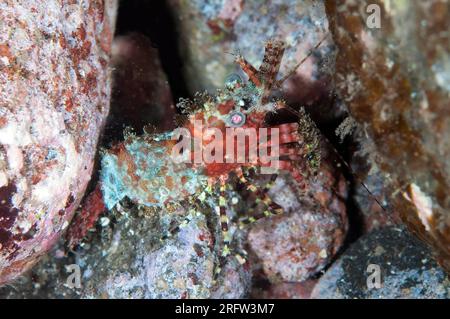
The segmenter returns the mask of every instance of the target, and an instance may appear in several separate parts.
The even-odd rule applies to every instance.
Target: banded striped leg
[[[285,43],[281,41],[271,40],[266,43],[264,56],[263,61],[258,71],[258,75],[262,82],[264,91],[263,90],[262,104],[268,102],[273,86],[276,81],[276,77],[278,73],[280,68],[281,62],[285,49]]]
[[[259,203],[263,202],[266,206],[266,207],[274,210],[275,211],[281,208],[278,204],[274,203],[270,197],[268,196],[268,192],[272,187],[278,175],[279,174],[271,174],[269,181],[265,184],[262,190],[258,190],[255,185],[257,198],[251,207],[254,210],[257,206]],[[272,215],[271,213],[268,213],[267,216]],[[249,183],[248,180],[247,183]]]
[[[256,194],[257,198],[254,204],[250,208],[249,215],[252,213],[252,216],[248,216],[244,217],[239,220],[239,225],[242,229],[244,226],[254,222],[264,217],[281,214],[283,211],[282,207],[272,201],[270,197],[267,192],[272,187],[277,175],[272,173],[270,180],[264,187],[261,192],[256,186],[251,184],[245,177],[241,167],[235,171],[241,183],[247,187],[247,189]],[[254,213],[255,209],[261,201],[265,206],[265,210],[261,213]]]
[[[286,147],[282,146],[284,147],[280,147],[280,156],[287,156],[289,160],[280,160],[278,168],[281,170],[287,171],[291,173],[291,175],[298,184],[300,189],[304,189],[306,186],[304,177],[301,173],[298,167],[294,165],[292,161],[304,158],[303,157],[304,152],[300,149]],[[260,165],[264,167],[264,164]]]
[[[258,196],[258,191],[257,187],[249,182],[245,176],[243,171],[241,167],[240,167],[236,169],[236,173],[239,180],[239,183],[243,185],[249,191],[257,196]],[[239,219],[239,228],[242,229],[245,225],[256,221],[256,219],[252,216],[254,213],[254,207],[250,207],[249,211],[247,214],[248,216]]]
[[[232,251],[231,244],[231,237],[229,231],[229,221],[226,213],[227,201],[225,195],[226,190],[227,186],[225,179],[221,179],[219,197],[219,212],[222,240],[223,242],[221,251],[219,255],[219,266],[217,266],[214,272],[214,281],[216,282],[219,275],[225,265],[227,257],[231,255]],[[234,256],[240,265],[245,263],[247,259],[247,252],[240,248],[239,253],[235,252]]]
[[[180,232],[181,228],[185,227],[191,220],[192,219],[191,215],[192,211],[191,210],[185,218],[180,222],[178,222],[174,221],[170,226],[168,230],[165,235],[162,236],[161,240],[163,240],[163,241],[173,237]]]
[[[268,192],[272,187],[278,175],[279,174],[271,174],[270,177],[269,181],[266,183],[262,189],[262,192]],[[251,166],[247,168],[252,170],[257,174],[258,174],[257,168],[261,168],[259,167],[255,166]],[[245,182],[252,185],[247,179],[248,175],[243,170],[243,174],[246,179]],[[256,190],[256,194],[259,194],[261,191],[255,185],[253,189],[254,189]]]
[[[195,209],[192,209],[187,212],[187,216],[185,216],[181,222],[177,222],[176,220],[172,221],[172,222],[168,230],[165,235],[162,236],[161,240],[166,240],[176,235],[180,230],[182,228],[188,224],[191,220],[192,218],[192,214],[195,214]],[[203,192],[200,196],[196,197],[191,197],[188,201],[193,202],[197,211],[201,211],[201,206],[203,205],[202,200],[205,195]]]
[[[230,246],[231,238],[229,232],[229,221],[226,213],[226,209],[227,203],[225,195],[226,187],[226,180],[223,178],[221,178],[220,182],[219,205],[218,210],[221,230],[222,240],[223,244],[219,256],[219,264],[216,268],[214,274],[214,281],[216,281],[220,273],[226,262],[226,258],[231,254]]]
[[[170,226],[167,232],[162,236],[160,240],[163,241],[164,241],[176,235],[180,230],[180,224],[176,223],[176,224]]]

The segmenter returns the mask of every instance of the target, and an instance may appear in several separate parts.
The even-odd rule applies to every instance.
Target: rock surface
[[[423,239],[433,245],[439,255],[439,260],[450,271],[450,198],[448,194],[450,183],[450,129],[450,118],[448,108],[450,93],[450,26],[448,1],[438,0],[424,2],[404,1],[351,1],[339,0],[326,2],[326,10],[333,38],[339,50],[336,61],[335,83],[337,92],[349,108],[352,117],[366,128],[371,140],[368,144],[371,153],[377,152],[378,166],[386,175],[392,202],[406,224]],[[380,25],[377,29],[377,11]]]
[[[212,284],[212,276],[214,265],[214,256],[211,250],[211,235],[208,229],[203,215],[192,215],[189,222],[180,229],[179,233],[163,242],[161,240],[167,229],[169,221],[168,216],[159,216],[147,211],[140,211],[125,211],[113,229],[110,228],[107,240],[102,240],[99,244],[90,241],[90,248],[77,261],[85,270],[90,270],[91,274],[84,285],[81,297],[94,298],[101,296],[108,298],[204,298],[209,297]],[[187,212],[179,209],[171,214],[185,216]]]
[[[251,63],[258,67],[263,55],[265,42],[273,37],[283,40],[288,44],[280,71],[281,76],[288,73],[325,36],[328,26],[323,3],[319,1],[253,0],[216,0],[210,1],[200,0],[190,1],[170,0],[171,8],[174,12],[174,19],[180,34],[180,51],[185,64],[185,74],[191,94],[206,90],[213,92],[217,88],[221,88],[227,76],[237,70],[232,53],[241,53]],[[334,65],[334,47],[329,37],[283,87],[285,97],[291,102],[311,103],[328,94]]]
[[[361,227],[360,232],[363,234],[369,233],[374,230],[387,226],[393,226],[402,223],[395,208],[389,206],[390,194],[385,185],[386,176],[377,166],[370,156],[363,156],[360,152],[356,152],[353,156],[352,161],[352,169],[356,176],[360,179],[355,182],[355,190],[353,196],[358,209],[359,224]],[[369,142],[366,138],[363,143]],[[357,141],[361,141],[360,136]]]
[[[109,108],[110,84],[108,67],[117,5],[116,0],[84,2],[80,1],[53,0],[42,2],[24,0],[12,2],[8,1],[0,3],[0,285],[13,279],[30,267],[53,246],[69,223],[91,177],[97,140]]]
[[[280,175],[269,193],[273,200],[284,208],[285,214],[263,219],[252,226],[248,236],[248,243],[262,264],[265,274],[270,281],[275,283],[281,281],[298,282],[306,280],[316,274],[328,265],[342,246],[348,230],[348,223],[345,206],[341,199],[346,197],[346,185],[344,179],[336,173],[333,175],[325,163],[323,163],[317,179],[309,184],[308,189],[305,193],[299,194],[298,189],[288,176]]]
[[[361,238],[346,251],[319,280],[312,293],[312,298],[400,298],[450,298],[450,280],[443,269],[438,266],[426,246],[411,235],[407,230],[393,227],[386,227]],[[380,270],[380,287],[369,288],[368,283],[372,285],[376,282],[376,272]],[[378,268],[368,268],[374,265]]]
[[[242,231],[230,222],[231,252],[215,287],[213,274],[221,249],[221,226],[214,208],[218,201],[213,191],[203,205],[191,200],[147,207],[120,188],[120,197],[105,209],[99,186],[88,196],[68,233],[69,248],[62,242],[32,270],[11,284],[0,288],[0,298],[299,298],[359,298],[450,298],[450,280],[443,270],[434,262],[428,248],[400,227],[391,227],[399,211],[406,224],[440,252],[440,261],[449,268],[449,203],[446,193],[449,184],[449,120],[445,108],[449,99],[449,39],[448,2],[435,0],[425,4],[377,0],[360,2],[340,0],[334,2],[273,0],[168,0],[180,34],[179,42],[190,93],[223,87],[225,77],[236,70],[231,53],[241,52],[252,63],[261,61],[265,40],[275,37],[285,40],[288,46],[281,70],[283,75],[324,37],[329,20],[332,34],[284,86],[282,95],[291,103],[311,104],[308,113],[330,124],[348,109],[364,137],[352,136],[363,147],[352,161],[352,168],[360,174],[358,155],[364,156],[363,162],[373,164],[368,175],[361,179],[389,211],[384,211],[362,186],[356,186],[353,196],[361,212],[362,228],[347,239],[349,223],[345,205],[347,185],[326,145],[317,177],[304,175],[304,184],[293,182],[289,174],[281,174],[268,195],[286,211],[283,215],[263,218]],[[13,6],[1,4],[0,38],[0,285],[16,277],[52,248],[72,217],[91,175],[98,134],[107,113],[110,87],[107,66],[111,52],[115,74],[113,108],[106,134],[108,143],[122,138],[123,126],[131,126],[139,135],[147,123],[155,125],[160,132],[172,129],[174,111],[170,90],[156,50],[147,38],[137,33],[118,37],[111,47],[115,4],[112,0],[81,5],[53,0],[47,6],[21,10],[23,1]],[[253,202],[237,187],[236,191],[227,190],[226,197],[234,205],[225,212],[233,222],[248,211]],[[368,27],[368,4],[381,7],[381,29]],[[369,266],[380,271],[381,287],[368,289]],[[74,267],[81,270],[81,287],[72,287],[70,270]],[[248,247],[249,260],[241,266],[233,256]],[[145,161],[149,156],[136,150],[143,171],[148,171]],[[362,233],[366,234],[347,249],[343,241],[353,240]],[[346,125],[338,134],[341,139],[353,131]],[[285,121],[287,116],[281,112],[268,121]],[[265,183],[267,176],[253,176],[256,185]],[[12,18],[23,14],[25,24],[17,25]],[[157,187],[141,194],[146,197],[162,191]],[[328,94],[335,83],[338,96],[335,100]],[[167,231],[180,224],[180,230],[169,237]],[[297,165],[303,176],[303,162],[311,159],[299,159]],[[68,20],[63,26],[46,22]],[[335,61],[334,40],[340,50]],[[120,181],[133,175],[127,169]],[[156,177],[166,180],[165,173]]]
[[[221,284],[216,287],[213,283],[214,266],[217,261],[212,234],[208,227],[206,214],[187,213],[182,207],[171,210],[152,210],[145,208],[119,206],[100,219],[95,232],[90,233],[76,251],[65,256],[62,250],[55,251],[32,270],[9,287],[0,288],[0,298],[77,298],[140,299],[169,298],[173,299],[196,298],[244,298],[250,293],[251,273],[232,259],[227,264],[218,280]],[[69,286],[73,281],[68,270],[71,265],[77,265],[80,269],[80,287]],[[166,239],[168,232],[174,221],[183,222],[179,232]]]

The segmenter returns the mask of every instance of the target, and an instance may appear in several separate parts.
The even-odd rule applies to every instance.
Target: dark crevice
[[[162,0],[121,0],[118,14],[116,30],[116,35],[125,35],[133,32],[137,32],[146,36],[151,40],[154,47],[158,49],[160,58],[163,68],[167,75],[169,84],[171,88],[175,103],[181,97],[188,97],[188,92],[185,79],[182,72],[183,64],[182,60],[179,54],[178,40],[179,36],[177,32],[172,14],[168,4]]]

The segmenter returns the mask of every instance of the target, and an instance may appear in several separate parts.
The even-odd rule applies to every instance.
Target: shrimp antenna
[[[237,48],[236,53],[225,51],[223,52],[230,55],[231,55],[235,58],[241,55],[239,48],[238,50]]]
[[[283,83],[296,72],[299,67],[314,53],[314,51],[318,49],[321,45],[327,38],[329,35],[328,31],[327,33],[308,53],[303,59],[282,78],[275,83],[275,87],[278,88],[280,88]]]

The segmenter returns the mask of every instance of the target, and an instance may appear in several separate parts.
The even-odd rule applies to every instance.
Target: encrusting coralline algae
[[[110,82],[108,66],[115,23],[117,4],[116,0],[98,1],[71,1],[61,0],[39,1],[25,0],[21,1],[1,1],[0,6],[0,285],[13,280],[29,268],[56,243],[61,234],[67,227],[85,191],[87,184],[91,177],[98,138],[109,110]]]

